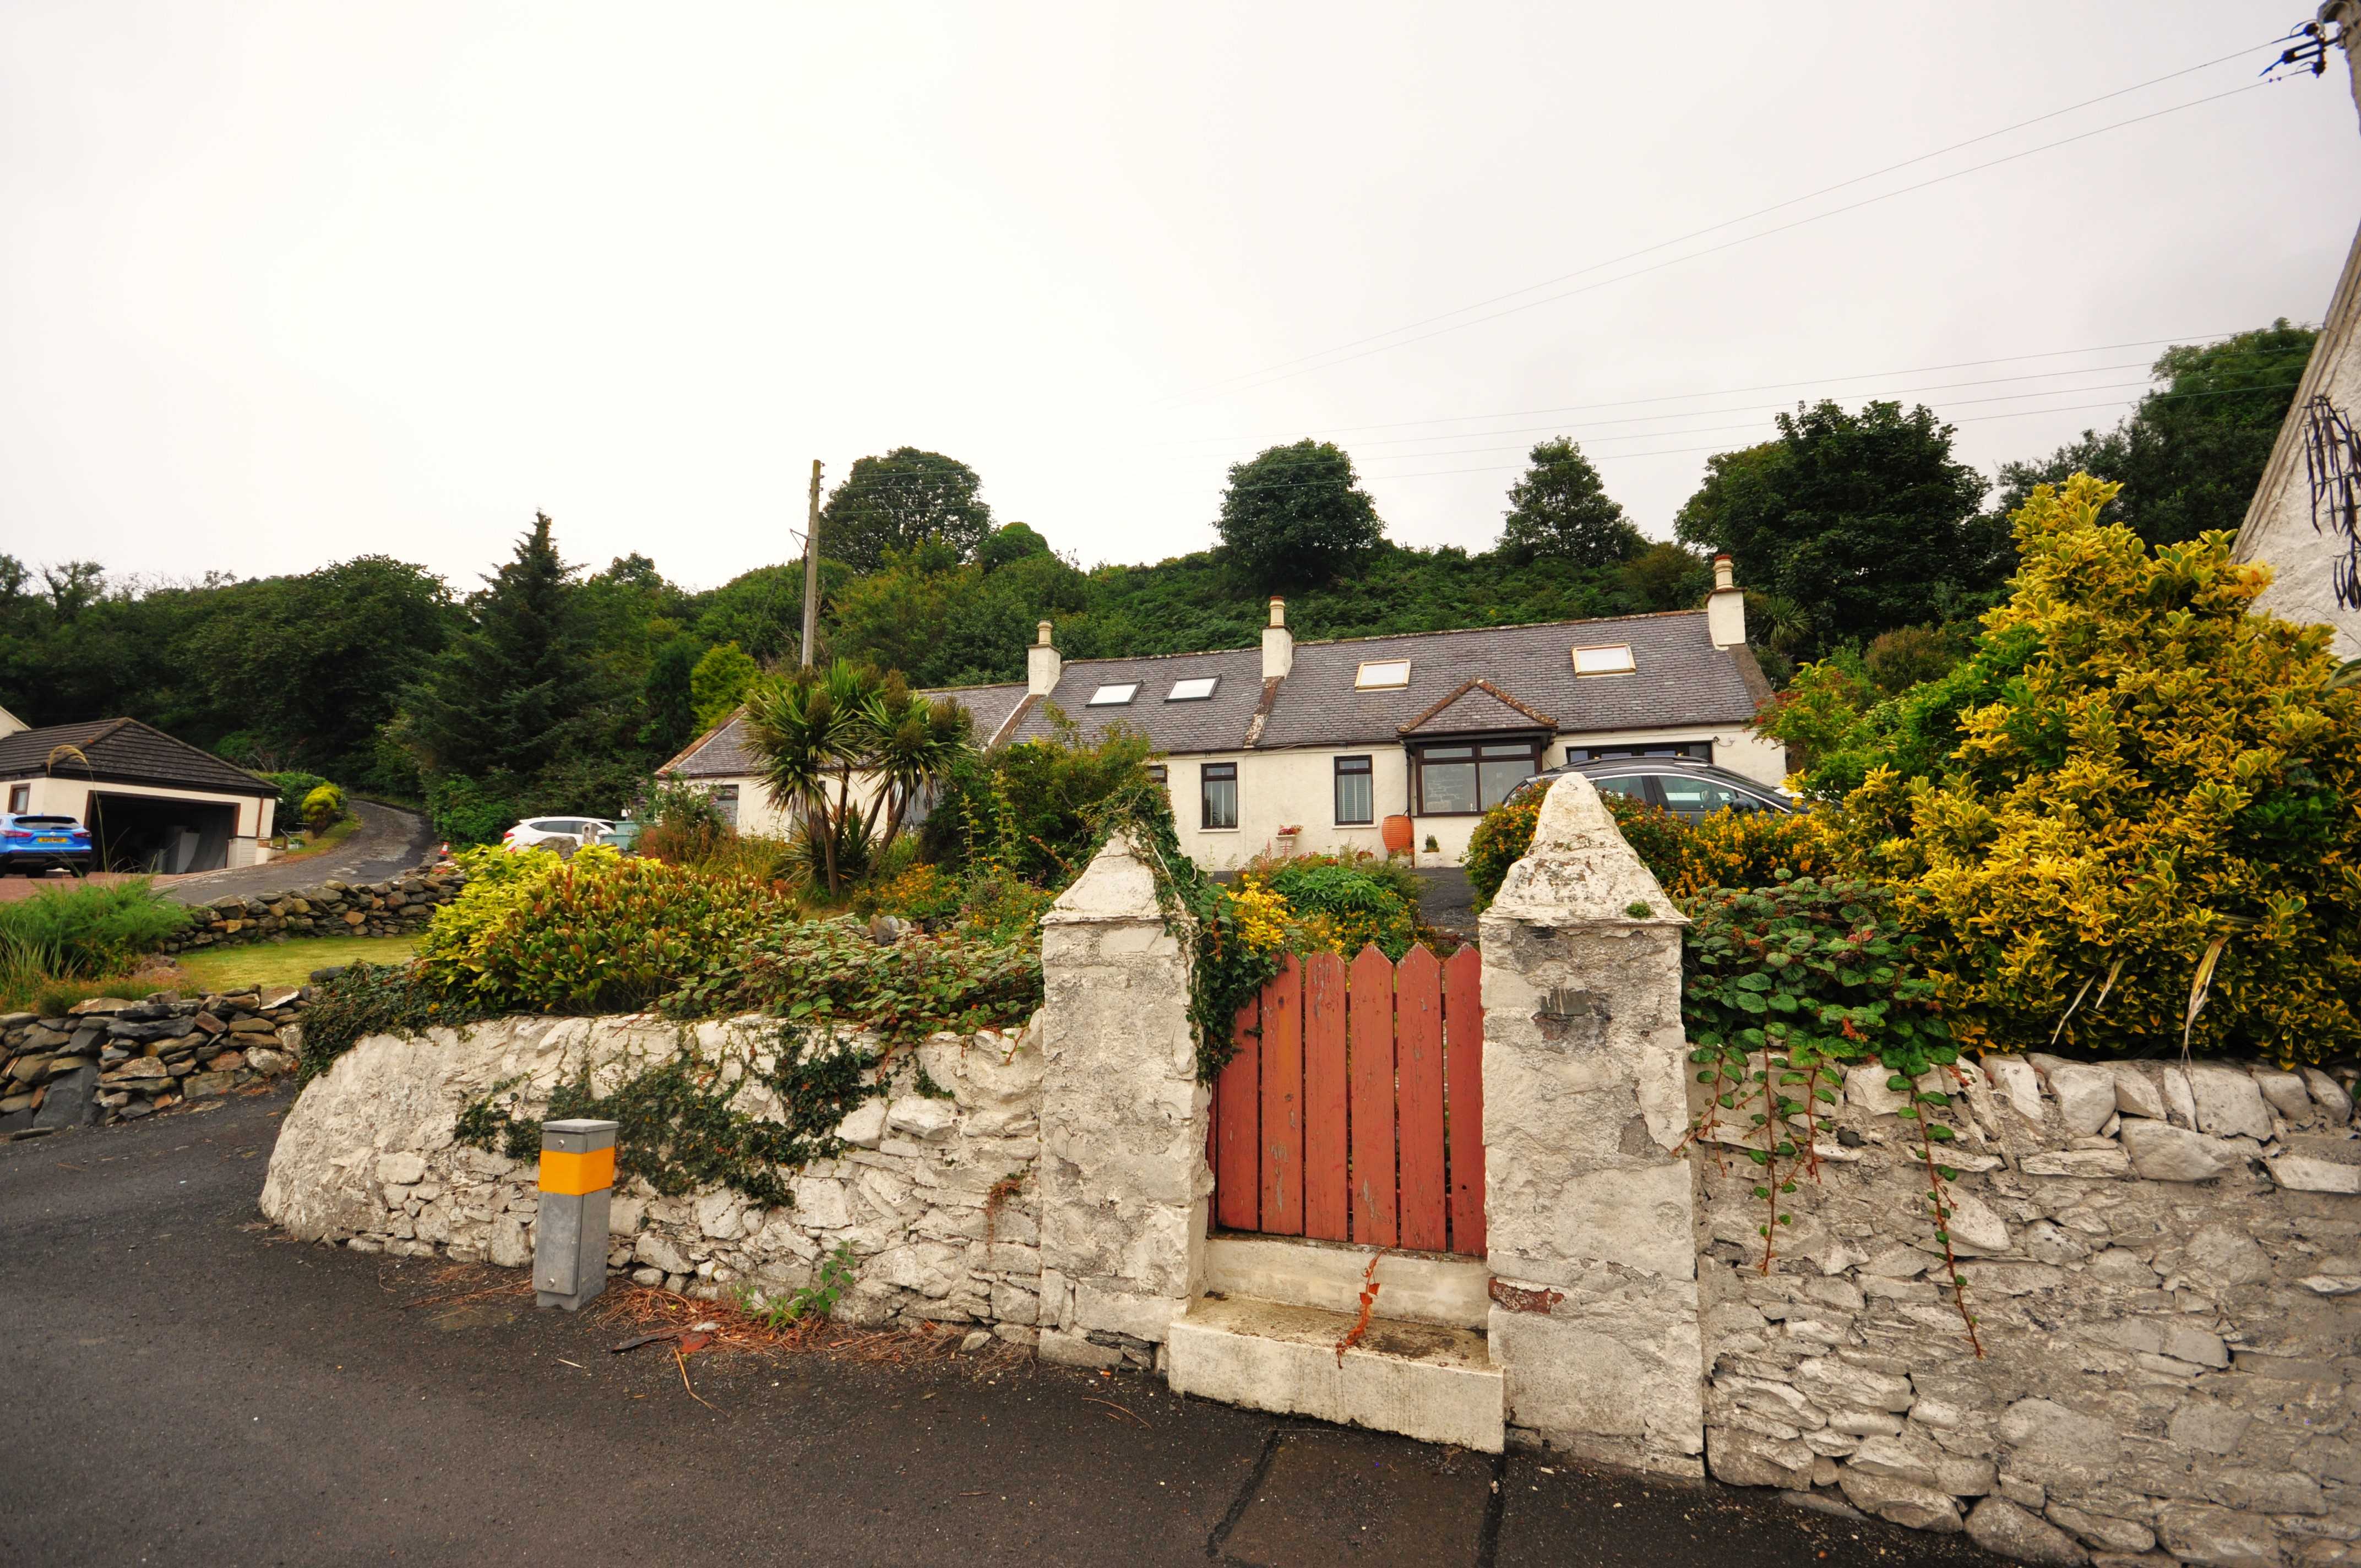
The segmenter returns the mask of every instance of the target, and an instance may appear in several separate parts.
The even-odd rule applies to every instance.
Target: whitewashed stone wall
[[[1085,1365],[1155,1366],[1170,1321],[1202,1292],[1211,1173],[1205,1156],[1211,1091],[1197,1081],[1194,1036],[1187,1014],[1190,977],[1186,951],[1166,927],[1145,849],[1118,834],[1057,902],[1043,925],[1044,1008],[1038,1023],[1044,1063],[1041,1195],[1043,1313],[1040,1349],[1045,1358]]]
[[[1971,1354],[1928,1216],[1916,1141],[1881,1069],[1856,1069],[1818,1137],[1823,1172],[1782,1205],[1795,1217],[1764,1276],[1752,1166],[1709,1149],[1695,1157],[1705,1197],[1701,1234],[1709,1468],[1722,1481],[1782,1488],[1922,1529],[1969,1532],[1992,1550],[2041,1563],[2108,1557],[2224,1564],[2345,1562],[2361,1555],[2361,1143],[2352,1125],[2352,1077],[2218,1064],[2077,1063],[2039,1056],[1988,1058],[1971,1069],[1960,1137],[1943,1161],[1961,1171],[1950,1231],[1987,1357]]]
[[[808,1285],[818,1266],[841,1245],[853,1249],[853,1282],[835,1315],[858,1323],[971,1322],[1022,1345],[1035,1343],[1040,1285],[1039,1208],[1032,1173],[1038,1155],[1041,1068],[1038,1023],[1014,1034],[937,1035],[914,1058],[949,1099],[915,1093],[911,1058],[898,1058],[892,1093],[865,1102],[841,1124],[845,1150],[795,1175],[793,1205],[763,1209],[725,1187],[664,1199],[636,1179],[620,1180],[611,1206],[609,1268],[707,1298],[748,1289],[767,1299]],[[457,1145],[452,1126],[459,1111],[497,1086],[510,1084],[523,1115],[541,1115],[551,1088],[588,1066],[604,1091],[682,1048],[682,1026],[648,1016],[588,1019],[513,1018],[416,1038],[366,1037],[304,1091],[285,1120],[261,1198],[264,1213],[300,1237],[366,1250],[528,1266],[537,1205],[535,1164]],[[696,1025],[692,1036],[707,1058],[760,1064],[779,1024],[748,1018]],[[776,1113],[770,1091],[748,1079],[738,1103],[752,1114]]]
[[[1703,1472],[1694,1172],[1676,1152],[1688,1124],[1680,989],[1681,916],[1624,841],[1588,780],[1571,774],[1551,786],[1529,855],[1513,866],[1481,921],[1488,1261],[1494,1277],[1488,1332],[1492,1361],[1504,1368],[1510,1437],[1660,1473],[1694,1475]]]

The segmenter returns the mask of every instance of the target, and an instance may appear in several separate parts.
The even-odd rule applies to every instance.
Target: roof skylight
[[[1357,668],[1355,685],[1357,690],[1390,689],[1406,687],[1411,682],[1411,661],[1406,659],[1361,662]]]
[[[1606,674],[1633,673],[1635,665],[1632,651],[1627,643],[1587,647],[1577,646],[1571,650],[1576,675]]]
[[[1189,701],[1208,699],[1213,695],[1219,676],[1188,678],[1176,681],[1165,699],[1169,702]]]
[[[1133,701],[1139,687],[1138,682],[1103,685],[1096,688],[1086,706],[1115,706],[1127,705]]]

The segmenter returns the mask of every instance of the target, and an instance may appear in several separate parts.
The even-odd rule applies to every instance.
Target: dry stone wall
[[[2077,1063],[2038,1056],[1988,1058],[1969,1070],[1959,1138],[1943,1160],[1960,1171],[1949,1230],[1988,1356],[1972,1354],[1933,1231],[1917,1145],[1883,1069],[1855,1069],[1817,1137],[1820,1175],[1790,1199],[1773,1270],[1764,1275],[1752,1165],[1712,1146],[1693,1156],[1705,1200],[1699,1228],[1708,1468],[1724,1482],[1781,1487],[1818,1507],[1852,1508],[1920,1529],[1968,1532],[1993,1551],[2034,1563],[2145,1560],[2235,1565],[2361,1559],[2361,1140],[2353,1124],[2353,1075],[2222,1064]]]
[[[27,1012],[0,1015],[0,1135],[133,1120],[189,1102],[202,1101],[294,1069],[306,989],[271,987],[191,998],[165,990],[137,1001],[96,997],[76,1004],[62,1015],[43,1017]]]
[[[843,1151],[795,1173],[792,1204],[766,1209],[725,1186],[664,1198],[638,1179],[620,1179],[610,1206],[609,1269],[707,1299],[745,1291],[766,1300],[806,1288],[839,1248],[850,1248],[851,1279],[834,1315],[864,1325],[956,1322],[1026,1346],[1037,1343],[1040,1281],[1039,1213],[1032,1175],[1039,1148],[1040,1061],[1037,1023],[1021,1031],[936,1036],[889,1068],[895,1088],[858,1107],[839,1127]],[[538,1205],[536,1164],[458,1144],[453,1124],[463,1110],[487,1094],[515,1095],[518,1114],[540,1116],[553,1088],[588,1069],[602,1093],[690,1046],[745,1081],[736,1103],[752,1115],[776,1114],[770,1091],[743,1075],[777,1038],[778,1021],[753,1017],[688,1026],[639,1015],[592,1019],[512,1018],[415,1038],[365,1037],[307,1089],[285,1120],[261,1197],[264,1213],[299,1236],[366,1251],[528,1266]]]
[[[245,896],[225,896],[195,907],[201,920],[181,936],[160,944],[159,950],[168,953],[298,937],[401,935],[424,929],[436,909],[455,900],[467,879],[464,872],[450,863],[430,861],[401,877],[364,884],[331,880],[313,885]]]

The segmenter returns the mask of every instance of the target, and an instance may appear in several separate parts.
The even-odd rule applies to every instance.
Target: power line
[[[1253,390],[1317,370],[1327,369],[1583,294],[1679,264],[1698,259],[1971,174],[2123,128],[2274,85],[2275,82],[2265,80],[2105,126],[1900,188],[1609,278],[1410,337],[1268,376],[1235,389]]]
[[[2004,126],[1668,239],[1521,288],[1382,332],[1226,378],[1203,390],[1217,390],[1231,384],[1411,331],[1632,259],[1922,163],[2092,106],[2250,55],[2258,49],[2277,47],[2284,39],[2274,39]]]
[[[2059,396],[2082,395],[2094,390],[2109,390],[2152,386],[2153,379],[1996,395],[1985,398],[1949,400],[1947,406],[1974,406],[1995,401],[2005,401]],[[1709,433],[1717,431],[1757,428],[1769,414],[1737,424],[1631,433],[1593,437],[1591,441],[1638,441]],[[1476,447],[1437,452],[1405,453],[1374,456],[1371,461],[1408,460],[1478,452],[1515,450],[1515,447]],[[1538,426],[1527,432],[1471,432],[1463,433],[1474,437],[1531,433],[1536,431],[1579,431],[1587,426]],[[1697,415],[1659,417],[1696,417],[1741,411],[1737,410],[1697,411]],[[1872,398],[1869,401],[1891,401],[1896,399]],[[2048,411],[2042,409],[2027,409],[2024,412]],[[2109,405],[2075,405],[2071,407],[2113,406]],[[2212,394],[2177,394],[2186,396]]]
[[[1873,379],[2141,347],[2190,345],[2237,336],[2239,332],[2214,332],[2059,350],[2044,351],[1882,371],[1827,375],[1791,381],[1595,402],[1466,415],[1376,422],[1353,426],[1322,427],[1302,432],[1303,435],[1331,435],[1418,425],[1586,411],[1608,408],[1633,407],[1660,402],[1814,387],[1841,381]],[[2087,367],[2037,374],[2069,376],[2104,367]],[[1183,440],[1232,442],[1239,438],[1230,436],[1184,437]],[[2033,378],[2029,376],[1994,378],[1998,380]]]

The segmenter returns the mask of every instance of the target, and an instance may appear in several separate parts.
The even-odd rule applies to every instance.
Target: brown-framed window
[[[1374,822],[1374,797],[1372,757],[1366,755],[1338,756],[1334,762],[1334,822],[1338,825],[1367,825]]]
[[[1234,762],[1201,764],[1201,827],[1204,829],[1235,829],[1238,825],[1238,794],[1237,765]]]
[[[1166,764],[1152,763],[1147,765],[1147,773],[1151,781],[1160,785],[1168,783],[1168,768]]]
[[[20,784],[10,786],[8,810],[12,814],[28,813],[30,808],[30,784]]]
[[[1499,804],[1519,783],[1539,772],[1540,744],[1532,740],[1424,745],[1412,757],[1419,816],[1476,816]]]

